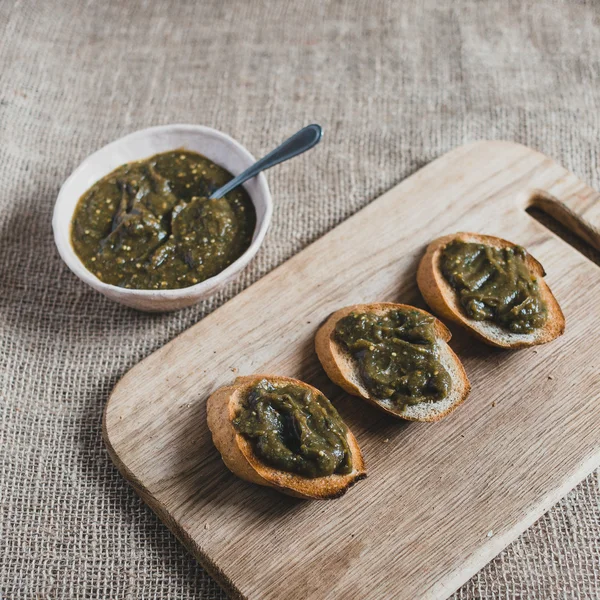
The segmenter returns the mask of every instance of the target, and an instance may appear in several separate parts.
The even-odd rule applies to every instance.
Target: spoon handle
[[[272,151],[229,182],[211,194],[210,199],[216,199],[221,198],[233,189],[259,173],[289,159],[294,157],[312,148],[320,141],[322,134],[322,128],[316,124],[312,124],[305,127],[293,135]]]

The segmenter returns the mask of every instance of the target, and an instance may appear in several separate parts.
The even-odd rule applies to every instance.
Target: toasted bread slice
[[[433,402],[425,402],[400,408],[388,399],[379,399],[371,396],[362,382],[355,360],[340,344],[335,338],[335,327],[338,321],[353,312],[368,312],[383,315],[392,310],[399,309],[409,309],[431,316],[425,311],[409,305],[390,303],[373,303],[345,307],[333,313],[317,332],[315,340],[316,351],[320,361],[330,379],[350,394],[362,398],[388,414],[407,420],[431,422],[439,420],[457,408],[466,398],[470,391],[470,384],[462,364],[447,343],[451,339],[451,334],[444,324],[434,317],[434,326],[439,345],[439,359],[450,375],[453,383],[450,395],[442,400]]]
[[[440,266],[440,255],[447,244],[454,240],[485,244],[497,248],[516,247],[513,243],[496,237],[474,233],[461,232],[437,238],[429,245],[419,265],[417,275],[417,283],[423,297],[433,312],[441,318],[456,322],[482,341],[493,346],[511,349],[517,349],[550,342],[562,334],[565,328],[565,318],[558,303],[544,280],[545,272],[542,265],[527,252],[526,260],[529,270],[538,277],[539,290],[548,310],[548,317],[544,326],[530,333],[513,333],[490,321],[477,321],[469,318],[464,312],[459,302],[458,296],[442,274]]]
[[[273,468],[263,462],[255,453],[250,442],[236,430],[232,422],[243,400],[250,389],[263,379],[267,379],[270,383],[285,385],[292,384],[309,389],[316,393],[321,393],[315,388],[301,381],[287,377],[268,375],[239,376],[232,385],[220,388],[211,395],[207,404],[207,419],[214,443],[220,453],[226,465],[233,473],[246,480],[260,485],[272,487],[286,494],[306,499],[328,499],[340,497],[356,482],[366,477],[365,465],[358,443],[348,428],[347,433],[347,441],[352,455],[352,472],[348,474],[336,474],[314,478],[310,478]]]

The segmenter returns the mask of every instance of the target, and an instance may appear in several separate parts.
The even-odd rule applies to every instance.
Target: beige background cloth
[[[108,457],[101,438],[101,415],[109,392],[119,378],[137,362],[426,163],[461,143],[486,137],[516,140],[549,154],[593,186],[599,188],[600,84],[600,4],[596,1],[402,1],[141,1],[111,2],[0,0],[0,459],[0,595],[5,598],[222,599],[224,594],[121,478]],[[209,301],[175,314],[145,315],[112,303],[82,284],[64,267],[54,248],[50,223],[54,201],[61,183],[86,155],[123,134],[146,126],[177,122],[201,123],[226,131],[260,156],[304,124],[319,122],[326,134],[319,148],[267,174],[275,202],[274,220],[264,248],[241,277]],[[598,472],[588,478],[461,589],[455,599],[600,598],[600,494]]]

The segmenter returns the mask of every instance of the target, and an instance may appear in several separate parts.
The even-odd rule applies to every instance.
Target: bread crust
[[[348,474],[334,474],[322,477],[310,478],[272,468],[266,464],[255,454],[249,441],[236,430],[232,422],[243,399],[248,391],[262,379],[266,379],[275,384],[294,384],[308,389],[316,393],[321,393],[315,388],[299,380],[287,377],[268,375],[239,376],[233,384],[218,389],[209,398],[207,404],[207,421],[215,446],[219,451],[225,464],[233,473],[250,482],[274,488],[288,495],[306,499],[330,499],[340,497],[356,482],[366,477],[366,470],[364,460],[357,442],[351,431],[347,428],[347,440],[351,453],[353,471]]]
[[[451,333],[443,323],[426,311],[409,305],[385,302],[347,306],[334,312],[320,328],[315,336],[315,348],[320,361],[329,378],[337,385],[351,395],[359,397],[389,415],[406,420],[428,422],[438,421],[449,414],[465,401],[470,391],[470,384],[462,363],[447,343],[451,338]],[[448,406],[438,411],[434,405],[439,403],[431,403],[431,409],[418,416],[404,410],[399,411],[378,399],[371,397],[360,379],[352,358],[337,342],[334,335],[337,322],[352,312],[374,312],[380,315],[396,309],[413,310],[434,318],[434,328],[445,355],[455,366],[453,380],[458,392],[456,399]]]
[[[481,341],[493,346],[508,349],[518,349],[546,343],[551,341],[563,334],[565,327],[565,318],[557,301],[544,279],[545,272],[541,264],[530,254],[526,252],[526,263],[531,272],[538,276],[541,296],[548,310],[548,317],[545,326],[530,334],[520,334],[508,332],[496,325],[486,321],[476,321],[467,317],[460,306],[456,293],[445,279],[440,268],[440,255],[445,246],[452,241],[457,240],[466,242],[481,243],[498,248],[511,248],[517,245],[501,238],[475,233],[459,232],[438,238],[430,243],[419,265],[417,273],[417,284],[425,301],[432,311],[441,318],[457,323]]]

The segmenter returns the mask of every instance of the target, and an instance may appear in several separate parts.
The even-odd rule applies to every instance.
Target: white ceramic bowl
[[[61,188],[54,208],[53,227],[55,242],[61,257],[71,270],[83,281],[112,300],[140,310],[149,311],[169,311],[189,306],[212,294],[242,270],[256,254],[264,238],[272,217],[272,200],[265,176],[261,174],[245,183],[244,187],[249,194],[256,210],[257,222],[251,245],[242,256],[220,273],[200,283],[186,288],[166,290],[140,290],[123,288],[102,282],[86,268],[76,254],[71,243],[71,221],[76,206],[82,194],[96,182],[122,164],[146,158],[158,153],[183,148],[197,152],[207,157],[236,176],[255,162],[255,158],[241,145],[229,136],[209,127],[179,124],[147,128],[121,138],[105,146],[84,160],[65,182]]]

